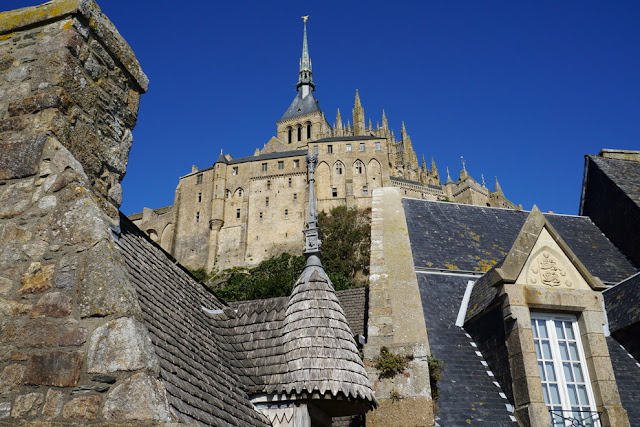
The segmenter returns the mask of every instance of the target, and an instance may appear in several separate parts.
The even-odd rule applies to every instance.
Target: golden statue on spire
[[[304,16],[300,17],[302,18],[304,23],[306,23],[309,17],[309,15]]]

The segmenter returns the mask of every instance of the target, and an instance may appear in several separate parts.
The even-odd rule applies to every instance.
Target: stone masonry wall
[[[115,245],[112,229],[116,229],[121,193],[120,181],[126,171],[127,157],[132,142],[131,131],[136,121],[139,97],[146,89],[147,81],[129,47],[93,1],[57,0],[43,5],[0,14],[0,203],[0,423],[25,424],[40,422],[71,425],[173,421],[162,384],[158,379],[159,366],[147,332],[140,320],[140,306]]]

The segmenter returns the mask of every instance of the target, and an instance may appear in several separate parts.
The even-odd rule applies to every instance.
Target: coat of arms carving
[[[537,257],[531,265],[529,280],[531,284],[537,284],[539,280],[541,284],[553,287],[561,286],[567,273],[566,270],[560,267],[558,261],[547,251],[543,251],[542,254]],[[568,287],[573,287],[572,283],[568,280],[564,280],[564,284]]]

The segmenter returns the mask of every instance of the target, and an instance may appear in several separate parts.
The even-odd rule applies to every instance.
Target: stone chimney
[[[173,422],[159,374],[159,365],[147,331],[142,322],[137,296],[115,243],[122,192],[120,183],[125,173],[140,96],[149,84],[128,44],[92,0],[56,0],[45,4],[0,14],[0,317],[0,424],[40,422],[69,425],[152,422]]]

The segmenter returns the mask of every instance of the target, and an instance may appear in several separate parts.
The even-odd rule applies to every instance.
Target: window
[[[298,160],[294,160],[293,163],[294,167],[293,165],[294,168],[299,168],[300,166],[300,161]]]
[[[358,174],[362,174],[363,165],[359,160],[355,165],[355,173]]]
[[[287,219],[288,221],[289,217],[288,209],[285,209],[284,217],[286,221]]]
[[[331,145],[327,145],[327,153],[329,154],[333,153],[333,146]]]
[[[318,154],[318,145],[314,145],[313,148],[313,152],[314,154]]]
[[[280,170],[284,169],[284,161],[278,161],[278,169]]]
[[[295,192],[293,195],[293,202],[296,203],[297,201],[297,195]]]
[[[225,196],[227,199],[230,198],[231,193],[230,190],[227,189],[225,193]]]
[[[201,213],[197,212],[196,213],[195,221],[198,222],[200,221],[200,214]]]
[[[238,167],[233,167],[232,170],[232,175],[238,175]]]
[[[198,202],[199,204],[202,200],[202,194],[200,191],[198,194],[197,200],[198,198]]]
[[[263,163],[262,162],[261,167],[262,172],[266,172],[267,170],[267,163]]]
[[[242,197],[243,195],[243,191],[244,190],[240,189],[238,191],[238,197]]]
[[[363,186],[362,189],[363,195],[366,196],[368,195],[368,186]]]
[[[288,143],[291,144],[292,142],[292,128],[290,127],[287,128],[288,138]]]
[[[366,144],[364,143],[360,143],[359,146],[360,151],[363,152],[366,150]]]
[[[263,219],[263,214],[261,211],[259,214],[259,220],[262,221]]]
[[[265,202],[265,207],[268,207],[269,205],[269,197],[266,197]]]
[[[336,174],[341,175],[343,172],[342,164],[341,163],[337,163],[339,164],[336,164]]]
[[[380,142],[375,142],[375,151],[381,151],[381,146]]]
[[[199,184],[203,182],[203,176],[202,174],[198,174],[196,178],[197,178],[197,183]]]
[[[266,189],[269,190],[271,189],[271,181],[269,180],[267,180],[266,185]]]
[[[532,313],[531,317],[535,348],[545,404],[549,407],[552,426],[565,426],[567,421],[560,416],[588,421],[591,410],[595,412],[594,402],[582,347],[576,317],[569,315],[555,315],[539,313]],[[593,419],[588,425],[595,425]]]
[[[298,124],[297,131],[297,141],[301,141],[302,139],[302,127],[299,125]]]
[[[308,122],[307,125],[307,139],[311,139],[311,125],[312,127],[311,123]]]
[[[338,193],[337,188],[332,188],[332,197],[337,197],[338,195]]]
[[[241,210],[239,209],[237,209],[236,212],[236,218],[240,218],[241,214]]]
[[[288,178],[288,187],[292,187],[292,178]]]
[[[352,148],[350,143],[347,143],[346,146],[346,152],[352,152]]]

